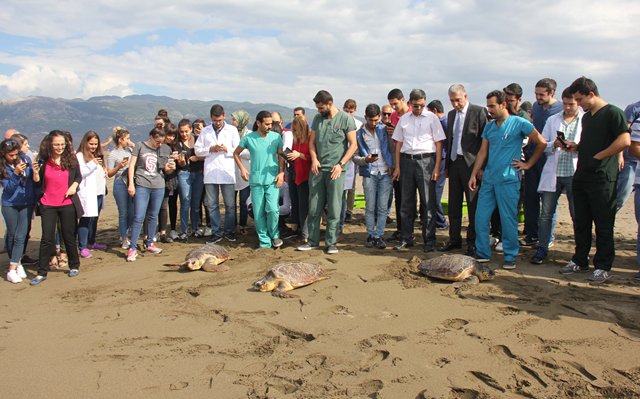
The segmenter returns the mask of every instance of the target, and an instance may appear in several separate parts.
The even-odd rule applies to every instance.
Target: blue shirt
[[[33,206],[36,201],[36,192],[35,185],[33,181],[33,170],[30,158],[20,152],[19,155],[24,163],[25,161],[28,165],[23,176],[19,176],[14,173],[14,168],[7,165],[6,170],[7,177],[0,182],[3,190],[2,191],[1,202],[2,206]]]
[[[249,179],[249,185],[265,185],[275,184],[274,180],[279,172],[278,159],[278,150],[283,147],[283,141],[281,135],[270,130],[264,138],[257,132],[248,133],[240,139],[239,146],[249,150],[251,159],[251,167]]]
[[[510,115],[506,119],[500,126],[497,126],[495,119],[486,124],[482,136],[483,139],[488,141],[488,162],[483,177],[483,181],[494,185],[506,183],[520,182],[520,175],[516,168],[511,165],[514,160],[520,160],[523,140],[534,130],[534,126],[528,121],[521,117]]]

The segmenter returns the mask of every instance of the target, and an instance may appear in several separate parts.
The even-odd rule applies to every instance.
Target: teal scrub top
[[[273,183],[279,171],[278,160],[278,150],[283,147],[283,142],[282,137],[277,133],[270,130],[263,139],[257,131],[254,131],[245,135],[240,141],[239,146],[249,150],[251,161],[249,181],[249,185],[269,185]]]
[[[531,134],[534,129],[533,124],[525,119],[517,116],[511,115],[498,127],[495,120],[487,123],[483,132],[482,137],[489,142],[488,157],[488,161],[483,176],[483,181],[492,184],[499,184],[519,182],[521,177],[519,172],[516,168],[512,166],[512,161],[521,159],[523,140]]]

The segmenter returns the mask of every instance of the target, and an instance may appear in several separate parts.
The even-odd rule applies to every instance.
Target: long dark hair
[[[9,153],[18,150],[18,158],[22,159],[24,154],[20,151],[21,145],[14,139],[6,139],[0,143],[0,180],[3,180],[9,177],[9,173],[11,173],[7,171],[8,162],[5,156]]]
[[[95,138],[98,140],[98,145],[94,153],[96,158],[102,157],[102,152],[100,143],[100,139],[97,133],[93,130],[86,132],[81,141],[79,145],[77,153],[82,153],[85,163],[94,157],[89,149],[88,145],[88,141],[89,141]]]
[[[60,130],[53,130],[44,138],[40,145],[40,150],[38,156],[41,159],[46,163],[51,157],[53,151],[52,144],[53,137],[64,137],[66,146],[64,151],[61,155],[61,159],[60,164],[62,169],[65,170],[77,168],[78,163],[74,152],[73,145],[68,132],[64,132]]]

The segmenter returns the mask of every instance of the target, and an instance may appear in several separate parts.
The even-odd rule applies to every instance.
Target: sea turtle
[[[185,256],[185,261],[183,264],[184,267],[192,271],[201,269],[208,272],[217,272],[229,270],[229,267],[220,264],[231,258],[229,253],[224,247],[214,244],[207,244],[201,247],[193,249]]]
[[[296,261],[280,263],[271,268],[263,278],[254,283],[254,288],[259,291],[264,292],[272,292],[272,295],[282,297],[297,297],[286,292],[296,288],[308,285],[321,280],[328,279],[329,277],[322,268],[317,265],[313,264]]]
[[[453,255],[443,255],[435,258],[422,261],[418,266],[419,271],[426,276],[437,279],[455,282],[454,286],[458,287],[477,284],[481,281],[492,280],[495,276],[495,272],[491,269],[483,265],[472,257],[464,255],[455,254]]]

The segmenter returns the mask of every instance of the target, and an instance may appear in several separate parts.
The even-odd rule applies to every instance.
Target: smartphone
[[[378,158],[378,154],[376,153],[371,153],[371,156],[374,158]]]
[[[123,157],[123,161],[128,161],[129,159],[128,155],[127,157]]]
[[[39,166],[43,166],[45,163],[45,162],[42,158],[38,158],[36,161],[36,162]]]
[[[286,155],[285,156],[290,154],[291,152],[292,154],[292,150],[288,148],[284,148],[286,149],[282,152]]]
[[[562,143],[564,147],[567,147],[568,145],[565,137],[564,132],[560,131],[557,131],[557,139]]]
[[[385,122],[385,124],[386,126],[394,128],[395,126],[389,121]]]

